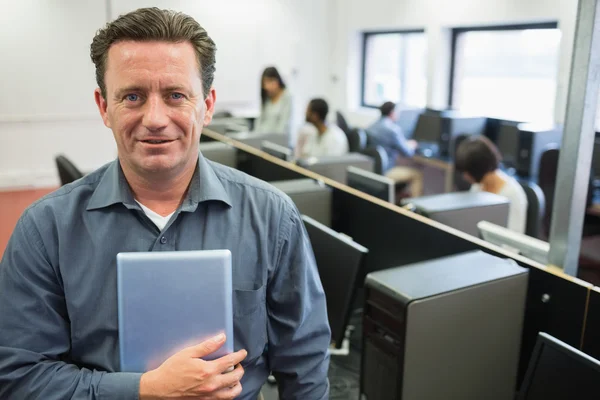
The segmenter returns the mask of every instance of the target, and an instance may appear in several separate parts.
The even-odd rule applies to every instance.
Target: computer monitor
[[[261,150],[269,154],[270,155],[280,159],[284,161],[291,161],[293,157],[293,151],[287,147],[268,141],[263,141],[261,145]]]
[[[519,140],[520,132],[518,124],[506,122],[502,122],[498,131],[496,139],[496,143],[503,159],[502,161],[505,168],[510,169],[518,168],[518,157],[520,146]]]
[[[485,221],[480,221],[477,225],[481,236],[484,240],[499,246],[508,248],[510,250],[517,252],[523,256],[543,264],[547,264],[550,247],[549,243],[523,234],[512,231],[504,227]]]
[[[381,175],[366,171],[362,169],[351,166],[347,168],[347,185],[353,188],[388,202],[395,203],[395,182],[391,179]]]
[[[537,342],[526,373],[525,378],[518,395],[518,400],[559,400],[570,399],[587,400],[598,399],[600,392],[600,362],[571,346],[541,331],[538,336]]]
[[[415,127],[413,135],[412,134],[413,139],[419,142],[432,143],[440,143],[443,128],[442,123],[443,119],[441,115],[423,113],[420,114]]]
[[[344,342],[348,322],[351,316],[353,301],[358,283],[358,278],[362,272],[364,260],[368,250],[362,246],[354,242],[344,235],[336,232],[307,216],[302,216],[313,250],[317,267],[326,297],[329,322],[331,330],[333,344],[336,349],[347,346],[348,342]]]

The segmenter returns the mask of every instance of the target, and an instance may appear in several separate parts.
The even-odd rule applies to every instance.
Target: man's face
[[[215,93],[213,88],[205,97],[202,92],[202,82],[194,48],[189,42],[180,43],[123,41],[112,45],[109,50],[105,75],[106,99],[102,97],[100,90],[96,89],[95,98],[105,125],[112,129],[117,145],[119,157],[125,167],[140,175],[165,173],[178,174],[195,167],[198,155],[198,146],[202,127],[210,123],[214,109]]]

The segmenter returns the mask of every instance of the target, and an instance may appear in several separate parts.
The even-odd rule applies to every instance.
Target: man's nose
[[[144,113],[143,122],[144,127],[151,131],[155,131],[163,129],[167,126],[169,121],[167,104],[166,106],[163,99],[159,96],[150,96],[146,103],[146,108]]]

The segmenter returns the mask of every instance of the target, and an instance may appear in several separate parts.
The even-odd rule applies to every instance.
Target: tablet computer
[[[118,319],[121,372],[144,372],[158,367],[168,358],[183,348],[197,344],[220,333],[225,333],[227,337],[225,344],[216,352],[203,358],[209,360],[221,357],[233,351],[232,280],[231,254],[229,250],[208,250],[202,251],[144,252],[121,253],[117,254],[117,275]]]

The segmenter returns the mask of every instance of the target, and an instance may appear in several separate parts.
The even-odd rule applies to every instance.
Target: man
[[[422,195],[422,173],[417,169],[405,166],[396,166],[399,156],[409,158],[413,156],[417,146],[417,142],[413,140],[407,140],[404,136],[401,128],[397,123],[396,105],[392,102],[386,102],[380,108],[381,118],[368,128],[369,141],[373,144],[378,145],[383,147],[388,155],[388,165],[384,167],[385,175],[399,183],[405,182],[409,182],[411,186],[411,196],[416,197]]]
[[[311,252],[311,247],[301,220],[290,199],[264,183],[203,158],[198,149],[201,128],[211,122],[216,96],[212,87],[216,46],[198,22],[184,14],[152,8],[138,10],[118,18],[97,33],[91,46],[91,57],[96,66],[96,102],[105,125],[114,132],[119,159],[31,205],[20,218],[0,264],[0,398],[23,399],[159,399],[163,398],[256,399],[270,371],[276,376],[282,399],[327,399],[328,346],[330,339],[324,295]],[[116,276],[116,256],[117,252],[213,249],[232,250],[235,353],[213,361],[199,359],[217,350],[225,340],[222,336],[182,350],[155,369],[142,374],[119,372]]]
[[[327,102],[322,99],[318,98],[310,101],[306,111],[306,120],[307,124],[303,126],[299,133],[295,152],[297,158],[332,156],[340,156],[348,153],[349,148],[347,138],[343,131],[335,124],[327,124],[326,119],[329,109]]]

